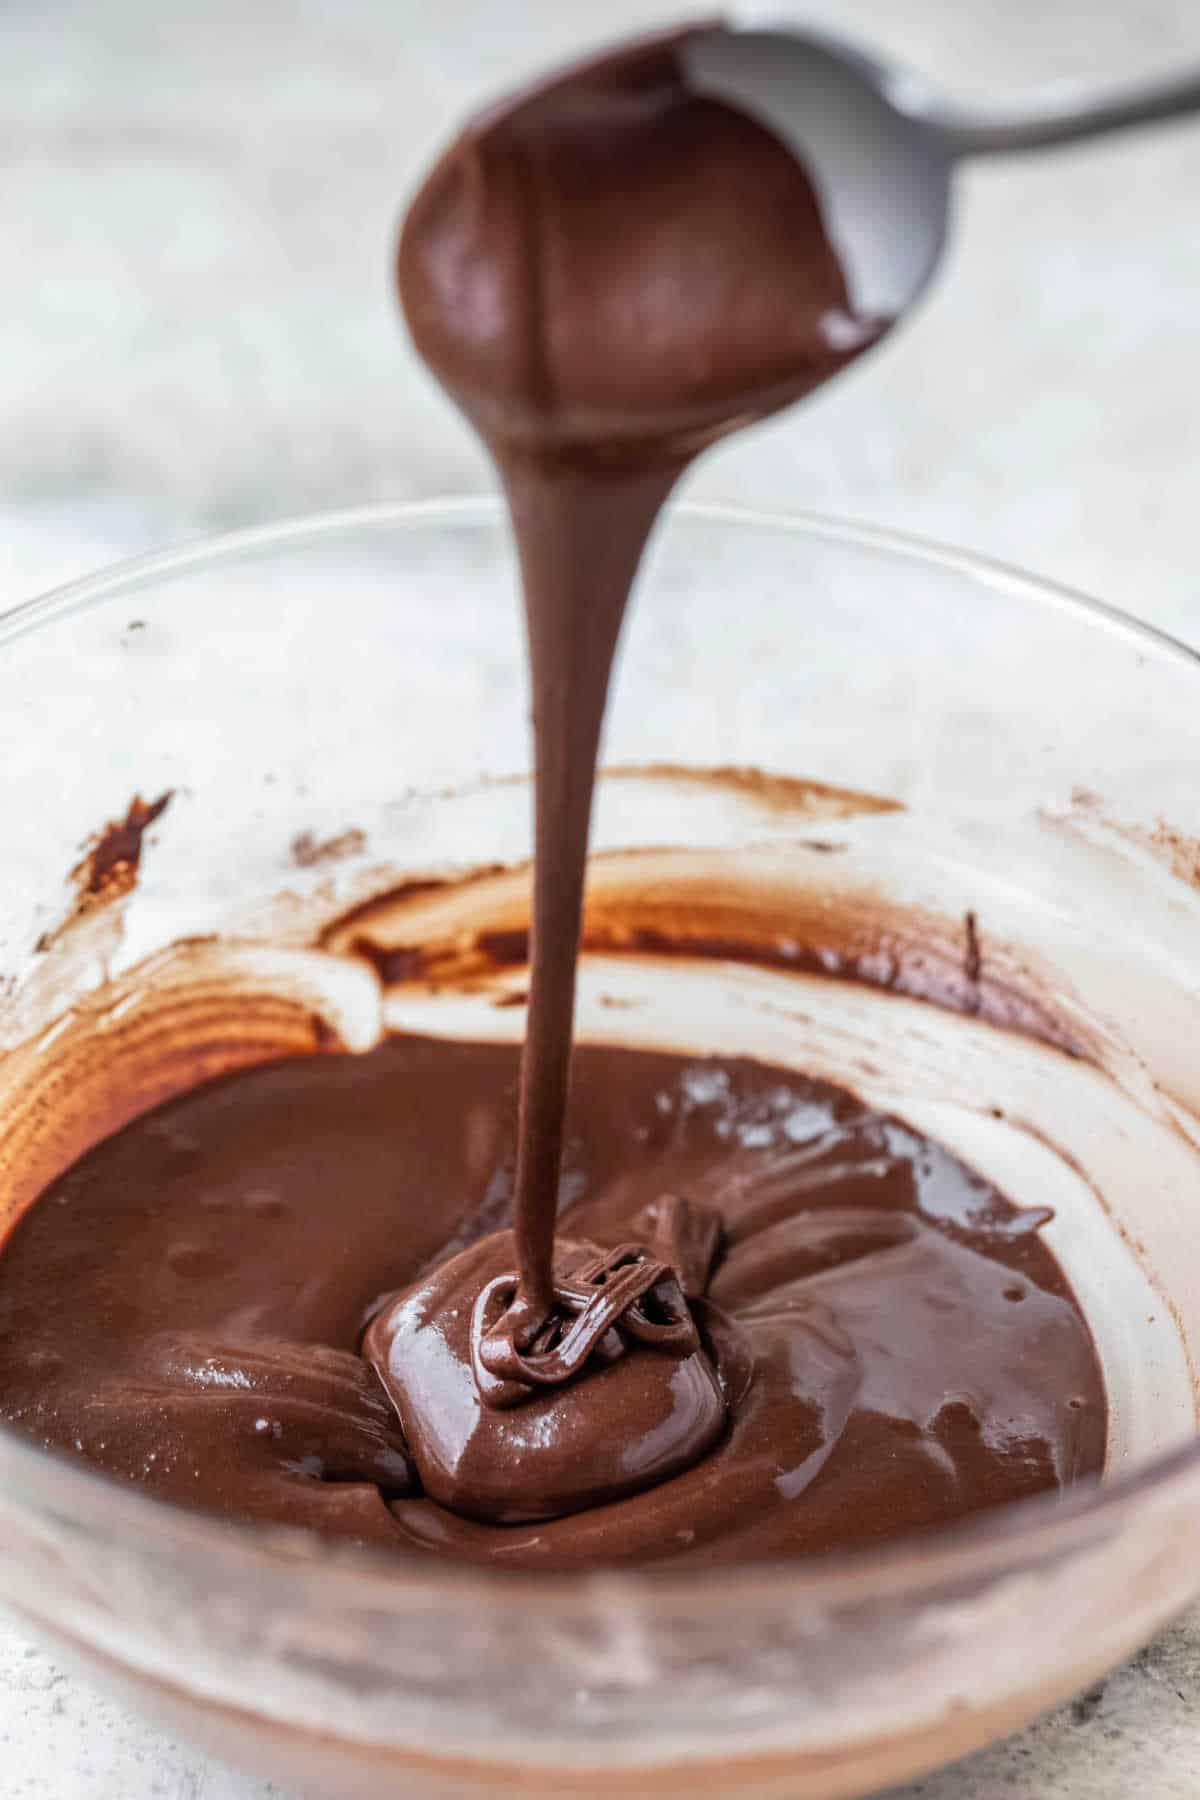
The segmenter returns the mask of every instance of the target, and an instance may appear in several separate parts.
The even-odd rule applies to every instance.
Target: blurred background
[[[420,171],[466,110],[539,64],[673,14],[634,0],[216,0],[164,7],[159,0],[0,0],[0,606],[110,559],[214,530],[352,502],[485,489],[491,477],[476,444],[418,367],[400,328],[388,283],[396,218]],[[1200,641],[1200,586],[1192,554],[1200,451],[1200,121],[1081,150],[972,170],[962,179],[956,235],[939,286],[910,327],[809,406],[710,456],[690,480],[691,493],[772,506],[813,508],[879,521],[995,554],[1099,594]],[[1200,57],[1200,7],[1187,0],[839,0],[826,16],[968,97],[1000,97],[1064,78],[1116,81]]]

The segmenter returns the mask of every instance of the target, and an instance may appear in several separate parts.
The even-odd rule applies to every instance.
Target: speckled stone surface
[[[885,1800],[1132,1800],[1195,1800],[1200,1784],[1200,1622],[1199,1611],[1143,1651],[1107,1681],[1014,1738],[922,1780],[888,1792]],[[173,1740],[97,1689],[61,1671],[50,1657],[7,1625],[0,1624],[0,1788],[5,1800],[299,1800],[274,1784],[242,1774]],[[806,1788],[796,1800],[821,1800]]]
[[[643,0],[440,0],[214,0],[181,9],[143,0],[9,0],[0,11],[0,230],[6,285],[0,332],[0,608],[101,563],[210,530],[355,501],[481,489],[491,484],[477,448],[416,367],[392,319],[386,253],[399,198],[464,107],[537,62],[662,16]],[[1200,582],[1194,550],[1200,403],[1200,124],[1042,161],[973,170],[963,179],[957,231],[941,284],[911,326],[802,415],[774,423],[708,461],[690,484],[693,494],[864,517],[989,552],[1099,594],[1192,641],[1200,641]],[[1008,1743],[901,1791],[924,1800],[1191,1800],[1200,1790],[1200,1614],[1193,1614],[1096,1691]],[[1119,80],[1200,55],[1200,12],[1192,0],[1054,0],[839,0],[835,18],[967,95],[1002,97],[1042,80]],[[0,1794],[7,1800],[261,1800],[278,1791],[176,1745],[0,1626]]]

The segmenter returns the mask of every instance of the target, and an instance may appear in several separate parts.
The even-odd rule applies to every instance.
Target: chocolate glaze
[[[714,849],[680,848],[592,853],[580,948],[595,956],[714,959],[869,987],[976,1017],[992,1027],[1038,1040],[1075,1059],[1104,1062],[1104,1037],[1072,1001],[1053,972],[991,934],[976,920],[980,967],[974,969],[964,917],[901,906],[854,878],[843,884],[832,869],[818,881],[799,875],[793,851],[805,840],[793,840],[782,858],[771,846],[741,848],[735,858]],[[366,959],[390,988],[413,982],[433,989],[487,984],[503,971],[524,970],[530,953],[528,871],[487,866],[452,878],[409,881],[360,903],[322,929],[322,948]]]
[[[874,339],[877,325],[856,319],[809,180],[791,152],[746,114],[690,89],[680,56],[684,32],[602,57],[490,111],[464,133],[429,176],[406,217],[398,258],[399,291],[417,348],[487,441],[503,480],[517,542],[525,600],[536,756],[535,851],[530,999],[520,1092],[514,1247],[519,1278],[496,1335],[507,1335],[509,1361],[527,1350],[555,1312],[554,1213],[569,1073],[575,980],[594,775],[612,662],[633,578],[655,518],[687,462],[713,439],[810,391]],[[530,1489],[539,1477],[526,1457]]]
[[[1037,1229],[1045,1212],[1021,1212],[949,1153],[838,1089],[764,1065],[579,1046],[561,1182],[564,1243],[615,1244],[634,1236],[664,1248],[648,1208],[681,1193],[720,1215],[725,1242],[698,1317],[707,1352],[693,1363],[640,1351],[513,1411],[484,1408],[465,1379],[464,1317],[485,1275],[508,1261],[512,1175],[516,1048],[403,1039],[361,1056],[305,1056],[215,1081],[123,1128],[56,1182],[16,1229],[0,1262],[0,1416],[45,1444],[70,1450],[158,1495],[241,1517],[311,1524],[330,1534],[513,1565],[586,1565],[681,1557],[716,1563],[873,1544],[1099,1472],[1106,1440],[1104,1388],[1086,1325]],[[438,1471],[415,1433],[408,1446],[427,1474],[423,1493],[394,1415],[358,1350],[365,1319],[377,1335],[398,1325],[380,1297],[416,1283],[433,1357],[442,1344]],[[512,1490],[497,1465],[520,1458],[552,1415],[551,1454],[539,1463],[548,1504],[590,1506],[546,1522],[498,1525],[446,1510],[507,1512]],[[621,1487],[697,1456],[713,1433],[709,1366],[724,1380],[716,1445],[668,1481],[606,1504],[596,1470]]]
[[[367,1334],[363,1354],[375,1366],[397,1410],[426,1495],[458,1513],[505,1524],[553,1518],[603,1504],[668,1478],[696,1461],[723,1434],[727,1398],[714,1361],[700,1345],[689,1355],[617,1354],[586,1373],[586,1405],[573,1385],[551,1385],[531,1396],[522,1390],[511,1412],[497,1404],[477,1375],[471,1352],[472,1316],[481,1294],[516,1263],[512,1232],[503,1230],[442,1264],[381,1315]],[[595,1247],[559,1237],[555,1265],[560,1270],[580,1261]],[[531,1487],[525,1473],[535,1465],[538,1485]]]
[[[89,846],[83,858],[72,873],[79,891],[81,904],[127,892],[136,882],[146,832],[165,812],[173,796],[169,790],[151,802],[144,802],[138,794],[133,797],[124,818],[109,822]]]

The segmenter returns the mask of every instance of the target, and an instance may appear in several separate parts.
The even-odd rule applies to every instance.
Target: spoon
[[[754,116],[797,152],[821,200],[826,230],[842,262],[852,303],[860,315],[896,320],[913,304],[937,266],[946,236],[952,177],[957,163],[967,158],[1049,148],[1200,110],[1200,71],[1108,93],[1088,94],[1074,87],[1051,91],[1010,114],[961,109],[906,69],[817,30],[739,29],[717,25],[687,32],[675,48],[691,85]]]

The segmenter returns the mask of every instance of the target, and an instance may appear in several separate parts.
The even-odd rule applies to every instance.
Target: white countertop
[[[486,488],[489,475],[470,437],[417,370],[391,314],[385,254],[401,194],[466,105],[540,61],[664,15],[642,0],[441,0],[254,0],[165,9],[154,0],[7,0],[0,23],[0,232],[7,275],[0,338],[0,606],[108,560],[214,529],[347,502]],[[1100,594],[1184,637],[1200,642],[1200,578],[1193,549],[1200,423],[1200,124],[1029,164],[972,170],[963,181],[958,228],[941,282],[917,320],[822,399],[713,456],[691,480],[694,494],[865,517],[989,552]],[[1194,1614],[1092,1695],[1003,1746],[903,1791],[907,1800],[1125,1800],[1190,1800],[1200,1789],[1200,1614]],[[1191,0],[1092,1],[842,0],[826,13],[967,95],[1001,97],[1041,80],[1115,80],[1200,55],[1200,11]],[[274,1790],[171,1742],[0,1626],[0,1794],[9,1800],[262,1800]]]

